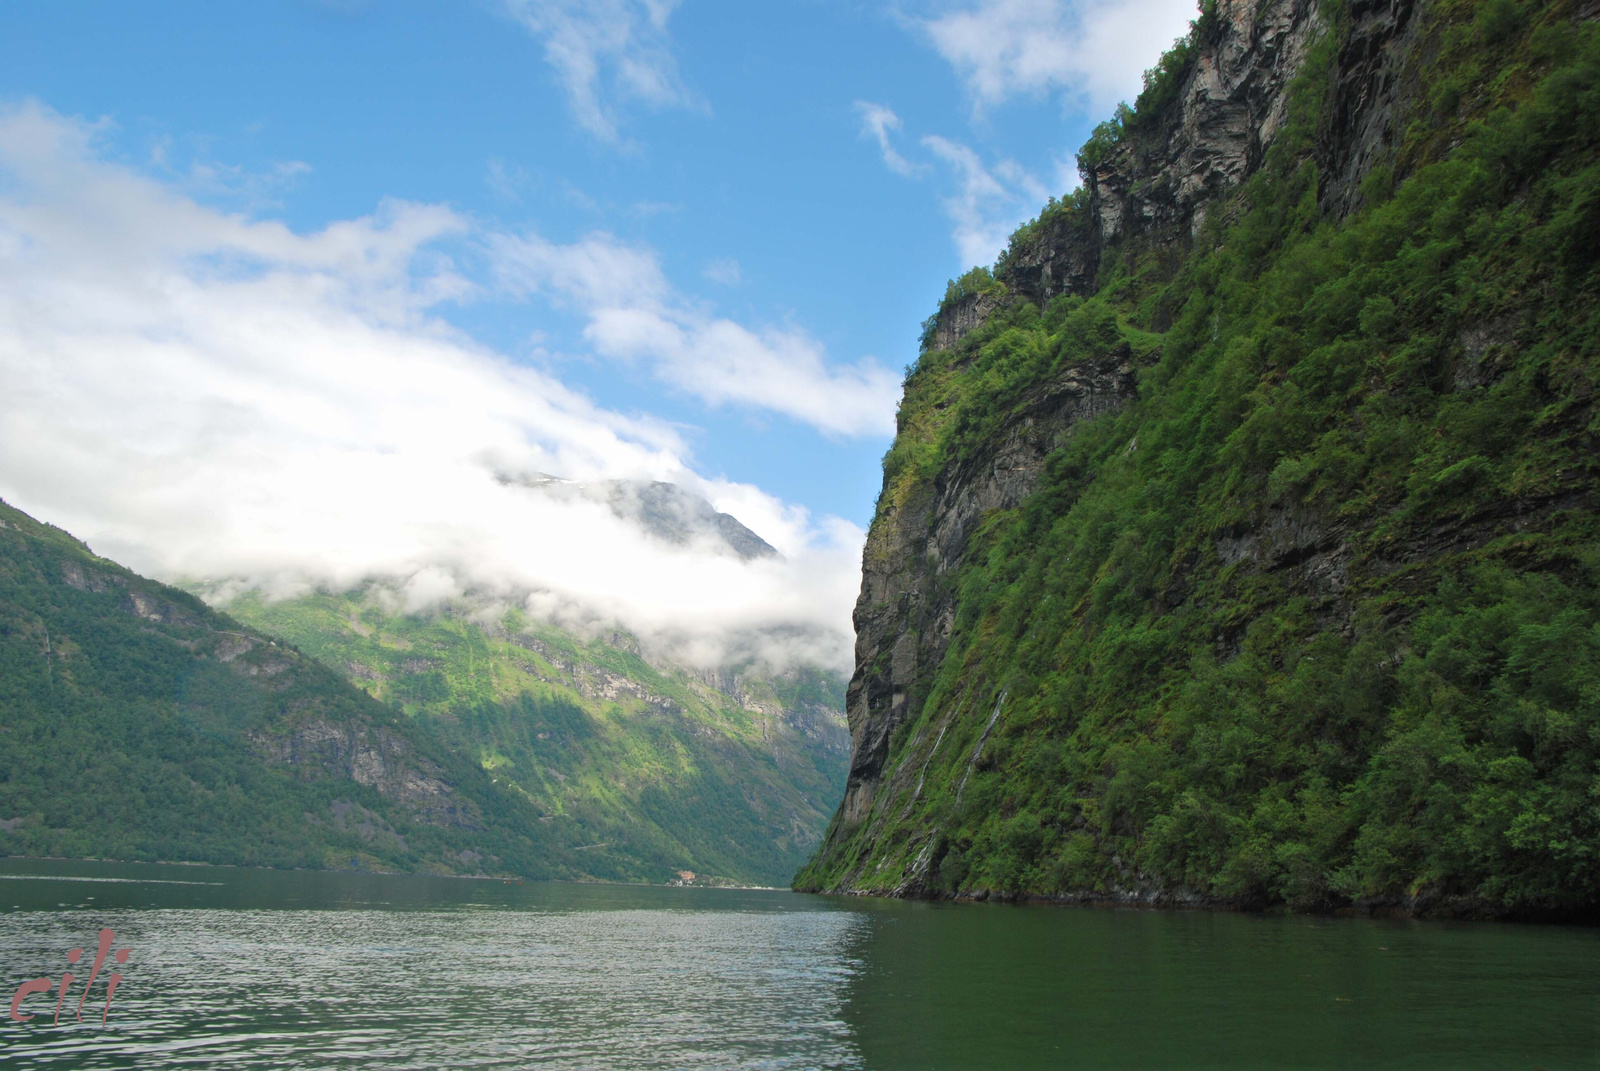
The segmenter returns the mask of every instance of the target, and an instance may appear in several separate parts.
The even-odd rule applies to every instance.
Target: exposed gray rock
[[[938,312],[932,344],[934,350],[951,348],[965,336],[982,324],[994,310],[1000,306],[1005,293],[999,289],[965,295],[952,301]]]
[[[1507,315],[1485,322],[1463,326],[1457,335],[1462,354],[1456,365],[1451,385],[1457,390],[1465,390],[1486,385],[1494,380],[1510,357],[1517,324],[1516,317]]]
[[[1338,79],[1332,102],[1332,118],[1319,146],[1322,179],[1319,192],[1324,212],[1341,217],[1360,205],[1362,180],[1395,142],[1395,118],[1407,97],[1421,88],[1407,83],[1400,57],[1410,49],[1420,28],[1413,0],[1355,0],[1348,7],[1354,28],[1337,62]]]
[[[351,723],[337,724],[322,718],[308,719],[283,732],[254,732],[249,737],[265,761],[293,768],[301,777],[339,776],[374,789],[380,796],[404,805],[419,822],[440,827],[482,829],[482,820],[474,805],[462,799],[433,762],[415,752],[410,742],[382,728]]]
[[[584,499],[604,504],[619,518],[634,524],[650,536],[674,545],[686,546],[697,542],[723,546],[744,560],[778,557],[778,551],[732,515],[717,511],[708,500],[667,481],[612,480],[592,482],[566,480],[540,473],[529,476],[500,475],[500,482],[524,487],[565,500]]]
[[[1161,114],[1141,118],[1138,136],[1126,138],[1115,153],[1082,176],[1090,195],[1091,214],[1102,246],[1125,235],[1169,229],[1176,238],[1197,231],[1208,203],[1255,171],[1287,116],[1287,86],[1301,67],[1317,26],[1312,0],[1219,0],[1213,30],[1201,41],[1173,103]]]
[[[61,565],[62,581],[76,590],[97,593],[102,592],[122,582],[120,578],[109,577],[94,570],[85,569],[75,562],[68,561]]]
[[[403,852],[410,850],[405,838],[377,813],[344,799],[337,799],[330,804],[328,824],[337,831],[352,833],[368,844],[376,839],[383,841]],[[319,821],[314,816],[308,815],[314,821]]]
[[[893,732],[912,710],[931,668],[939,665],[948,646],[954,617],[955,590],[942,580],[961,565],[975,527],[989,511],[1015,508],[1035,487],[1046,457],[1065,442],[1082,420],[1123,407],[1136,394],[1133,373],[1126,354],[1114,354],[1097,363],[1079,366],[1040,386],[994,439],[992,447],[939,473],[928,492],[882,514],[873,525],[864,554],[862,591],[853,616],[857,632],[856,669],[845,698],[853,755],[842,815],[851,824],[866,819],[872,807]]]
[[[1156,245],[1185,243],[1198,233],[1214,203],[1257,171],[1288,117],[1288,91],[1323,26],[1315,0],[1218,0],[1216,17],[1199,40],[1173,99],[1160,111],[1139,117],[1135,130],[1095,167],[1081,169],[1088,213],[1063,212],[1043,217],[1037,230],[1005,256],[995,270],[999,287],[952,301],[939,312],[930,346],[935,349],[953,348],[1015,294],[1042,305],[1060,294],[1087,295],[1095,291],[1102,253],[1111,244],[1133,236]],[[1394,142],[1394,116],[1420,87],[1407,74],[1402,61],[1420,28],[1413,0],[1354,0],[1350,5],[1351,33],[1339,57],[1330,124],[1319,135],[1317,150],[1323,211],[1337,218],[1360,206],[1362,180]]]
[[[1046,219],[1034,239],[1013,250],[1001,272],[1005,282],[1017,293],[1041,305],[1053,297],[1065,293],[1085,294],[1094,291],[1099,259],[1099,243],[1088,228],[1088,221],[1067,213],[1059,213]],[[959,334],[946,343],[941,335],[939,348],[947,348],[960,338]],[[965,334],[978,324],[970,324],[960,333]]]
[[[225,664],[230,664],[238,658],[254,649],[258,644],[257,639],[243,633],[224,633],[212,650],[212,657]]]

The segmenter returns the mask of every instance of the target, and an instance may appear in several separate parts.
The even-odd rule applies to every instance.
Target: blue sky
[[[53,293],[82,294],[99,232],[135,278],[170,273],[159,293],[249,279],[261,304],[241,306],[234,323],[297,316],[366,324],[374,348],[364,374],[386,376],[382,347],[444,335],[491,379],[527,368],[542,377],[529,397],[613,430],[630,449],[573,451],[592,431],[551,432],[538,464],[570,464],[570,474],[678,477],[774,526],[818,531],[832,516],[862,527],[870,517],[901,371],[948,278],[997,254],[1007,232],[1076,180],[1071,152],[1185,26],[1194,6],[1185,0],[958,0],[940,3],[498,0],[64,3],[0,7],[0,101],[12,124],[0,144],[0,197],[10,197],[12,268],[37,285],[48,262]],[[193,518],[193,503],[164,520],[153,496],[113,509],[93,480],[15,455],[0,467],[0,495],[76,523],[159,573],[251,572],[252,564],[152,549]],[[100,337],[97,354],[126,345],[125,371],[146,360],[151,337],[191,339],[190,368],[239,341],[236,332],[187,320],[200,298]],[[10,310],[12,367],[66,369],[72,326],[40,326],[20,304]],[[20,434],[49,411],[92,411],[57,375],[24,409],[0,412],[0,433]],[[332,421],[358,428],[379,420],[359,399],[284,371]],[[252,502],[283,494],[289,474],[218,471],[212,484],[248,487]],[[172,406],[170,426],[196,426],[194,413],[238,384]],[[101,418],[106,453],[119,455],[149,429],[114,429]],[[470,390],[456,408],[417,418],[473,427]],[[361,233],[354,269],[326,252],[353,228]],[[192,465],[200,439],[175,440],[167,462]],[[153,236],[134,224],[172,210],[174,222]],[[506,416],[534,439],[547,433],[541,418]],[[98,231],[49,228],[106,213]],[[299,299],[273,280],[311,287]],[[264,399],[281,385],[252,379]],[[16,250],[45,251],[31,268]],[[261,401],[257,422],[281,419]]]

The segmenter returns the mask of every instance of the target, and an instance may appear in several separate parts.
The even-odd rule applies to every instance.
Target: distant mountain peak
[[[710,501],[676,484],[664,481],[628,480],[577,481],[540,473],[525,475],[501,475],[497,478],[504,484],[520,486],[565,499],[587,499],[607,506],[618,518],[631,523],[649,535],[670,544],[685,546],[701,540],[723,545],[744,560],[782,558],[778,551],[733,515],[717,511]]]

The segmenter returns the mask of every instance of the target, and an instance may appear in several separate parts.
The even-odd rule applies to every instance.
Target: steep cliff
[[[953,282],[910,375],[865,556],[854,675],[846,699],[854,752],[844,803],[797,887],[904,894],[1394,906],[1423,912],[1593,911],[1600,882],[1600,556],[1596,556],[1596,259],[1600,246],[1600,43],[1593,6],[1568,1],[1216,0],[1148,77],[1138,103],[1099,128],[1079,155],[1084,187],[1019,230],[998,263]]]

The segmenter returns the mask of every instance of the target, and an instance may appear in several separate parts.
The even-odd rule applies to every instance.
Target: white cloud
[[[616,104],[622,99],[633,99],[655,108],[694,105],[693,97],[681,83],[665,24],[680,0],[503,0],[508,13],[544,43],[545,58],[560,79],[577,123],[603,142],[620,142]]]
[[[822,346],[803,331],[790,327],[753,330],[728,319],[713,317],[672,291],[653,255],[602,233],[563,246],[536,236],[493,235],[488,241],[502,284],[515,293],[542,292],[574,305],[589,317],[585,336],[599,355],[619,360],[651,362],[659,378],[713,405],[751,405],[774,410],[835,436],[892,435],[901,378],[869,358],[844,366],[829,363]]]
[[[615,622],[709,664],[751,650],[847,666],[862,532],[835,519],[818,520],[751,487],[701,479],[689,466],[676,431],[658,421],[612,413],[545,374],[513,363],[447,325],[434,306],[483,292],[444,253],[472,236],[471,223],[442,207],[390,202],[373,215],[306,232],[209,209],[168,186],[100,158],[91,127],[27,104],[0,112],[0,465],[0,497],[85,538],[96,550],[149,574],[289,592],[313,583],[345,588],[367,577],[388,577],[406,605],[421,606],[462,590],[522,601],[551,620],[576,625]],[[728,555],[679,549],[649,539],[599,505],[559,501],[496,477],[532,473],[672,480],[707,495],[780,549],[785,559],[744,562]],[[596,241],[560,248],[565,299],[587,304],[629,287],[693,363],[694,339],[742,330],[677,309],[652,257],[613,243]],[[759,381],[777,343],[751,335]]]
[[[863,137],[871,137],[877,142],[884,164],[892,171],[903,176],[914,177],[920,169],[895,150],[890,141],[889,131],[901,129],[902,122],[896,113],[886,106],[858,99],[854,106],[861,119],[861,133]]]
[[[1091,114],[1108,114],[1119,100],[1133,100],[1141,86],[1141,76],[1177,38],[1186,33],[1189,21],[1198,14],[1193,0],[970,0],[950,11],[916,23],[938,51],[959,73],[976,107],[985,109],[1019,95],[1035,96],[1061,92],[1066,103]]]
[[[1013,160],[1003,160],[988,168],[968,146],[931,134],[922,139],[922,144],[950,167],[959,182],[958,191],[943,201],[946,213],[954,225],[952,235],[964,265],[991,264],[1004,248],[1011,232],[1022,222],[1034,215],[1050,195],[1045,186]]]
[[[702,273],[705,278],[722,285],[732,287],[739,286],[743,281],[742,269],[738,261],[733,258],[720,258],[707,264]]]

